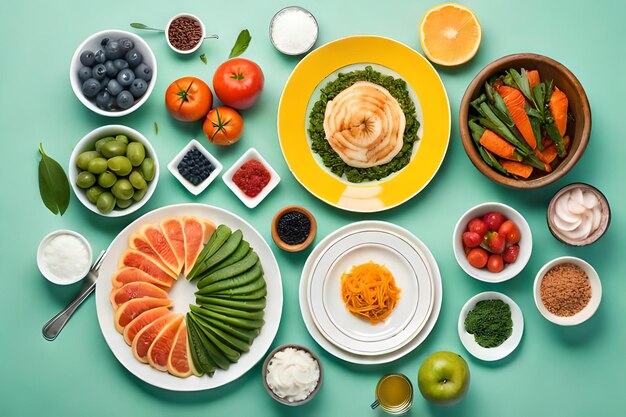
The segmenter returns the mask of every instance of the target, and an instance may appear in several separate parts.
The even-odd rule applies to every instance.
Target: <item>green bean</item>
[[[225,307],[235,308],[241,310],[252,311],[264,309],[266,305],[266,299],[265,297],[254,300],[235,300],[226,298],[222,299],[211,295],[203,296],[205,295],[196,295],[196,303],[203,306],[210,305],[217,305]]]
[[[145,149],[142,143],[138,142],[132,142],[128,144],[126,151],[126,156],[130,161],[134,167],[140,166],[145,158]]]
[[[260,320],[264,318],[264,310],[250,311],[245,311],[237,309],[226,307],[214,305],[207,305],[203,307],[209,310],[232,317],[236,317],[241,318],[252,320]]]
[[[209,274],[218,270],[224,268],[237,262],[245,257],[248,253],[250,249],[250,246],[248,242],[244,240],[242,240],[234,253],[225,259],[221,262],[213,266],[206,271]]]
[[[79,169],[84,170],[88,170],[88,165],[91,160],[97,157],[102,156],[96,151],[86,151],[79,154],[76,159],[76,164]]]
[[[213,362],[217,365],[216,366],[222,369],[226,369],[230,366],[230,362],[226,356],[216,347],[201,329],[201,326],[196,322],[194,314],[189,314],[188,316],[193,324],[195,332],[199,339],[201,344],[204,348]]]
[[[223,322],[223,323],[227,324],[244,329],[253,330],[261,328],[265,322],[262,320],[251,320],[226,316],[222,314],[200,307],[196,306],[192,304],[190,307],[191,311],[202,316]]]
[[[246,294],[255,292],[262,289],[262,288],[266,288],[266,282],[262,275],[255,280],[246,285],[235,287],[230,288],[223,290],[217,291],[211,294],[220,295],[230,295],[228,296]]]
[[[116,175],[121,176],[125,176],[129,175],[133,168],[131,161],[127,157],[123,156],[116,156],[109,159],[107,165],[108,165],[108,169],[115,173]]]
[[[234,337],[247,343],[251,345],[253,341],[260,332],[259,328],[254,330],[243,329],[226,324],[220,321],[205,317],[197,316],[199,320],[201,318],[205,322],[216,328],[218,328]]]
[[[87,165],[87,170],[92,173],[96,175],[101,174],[106,171],[108,167],[107,161],[108,160],[102,157],[97,157],[90,160]]]
[[[221,224],[217,228],[198,256],[194,265],[189,274],[187,274],[187,279],[190,280],[194,279],[199,274],[205,271],[203,265],[204,261],[210,257],[219,250],[219,249],[231,235],[231,230],[228,226]]]
[[[205,286],[213,283],[219,281],[239,275],[253,267],[259,259],[257,254],[252,249],[244,258],[237,262],[203,277],[197,286]]]
[[[257,300],[262,298],[267,295],[267,288],[266,286],[258,290],[250,292],[245,294],[228,294],[212,293],[210,297],[220,298],[230,300],[242,301]]]
[[[97,207],[100,212],[106,214],[112,211],[116,204],[116,200],[112,193],[107,190],[99,195],[96,204]]]
[[[96,180],[95,175],[87,171],[81,171],[77,176],[76,181],[76,185],[81,188],[85,189],[89,188],[95,184]]]
[[[229,289],[247,285],[262,276],[263,270],[259,261],[257,261],[254,266],[247,271],[239,275],[226,279],[214,282],[210,282],[206,280],[208,277],[200,280],[197,285],[198,289],[197,294],[204,295]]]
[[[206,327],[199,325],[198,327],[201,332],[210,340],[231,363],[237,362],[240,357],[240,352],[230,347],[226,344],[220,340],[210,331]]]
[[[203,267],[205,270],[208,269],[229,257],[236,251],[243,237],[241,230],[237,230],[232,233],[221,247],[211,256],[203,262]]]
[[[236,350],[241,353],[248,352],[250,347],[250,343],[248,343],[227,333],[216,327],[211,325],[207,320],[198,320],[198,324],[203,328],[213,334],[213,336],[221,342],[225,344],[232,349]]]
[[[190,313],[187,313],[187,325],[189,348],[194,366],[199,372],[206,373],[212,377],[217,366],[210,356],[208,352],[204,347],[196,329],[196,325],[192,318]]]

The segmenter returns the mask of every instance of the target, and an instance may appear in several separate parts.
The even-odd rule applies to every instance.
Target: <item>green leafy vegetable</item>
[[[155,136],[156,135],[158,135],[159,129],[158,123],[155,121],[153,125],[154,129]]]
[[[54,214],[58,214],[63,215],[69,205],[70,195],[69,183],[66,174],[60,164],[53,159],[47,156],[44,151],[41,142],[38,148],[41,154],[41,158],[38,169],[39,177],[39,189],[42,200],[46,207]]]
[[[229,59],[239,56],[245,52],[248,47],[251,40],[251,36],[248,30],[246,28],[240,32],[234,45],[230,52]]]
[[[496,299],[479,301],[471,311],[469,311],[464,321],[464,327],[467,332],[474,335],[474,339],[479,345],[485,348],[491,348],[499,346],[511,336],[513,325],[510,306],[501,300]]]
[[[205,54],[206,53],[202,53],[200,56],[200,60],[205,64],[209,63],[208,62],[207,58]]]
[[[147,26],[147,25],[140,23],[139,23],[133,22],[135,23],[130,23],[130,25],[132,28],[141,29],[152,29]]]

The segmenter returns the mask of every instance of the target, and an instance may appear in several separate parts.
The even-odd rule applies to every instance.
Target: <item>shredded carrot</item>
[[[341,281],[341,292],[342,298],[349,312],[358,317],[368,319],[372,325],[376,324],[385,320],[391,313],[399,299],[399,294],[401,289],[396,286],[394,276],[384,265],[379,265],[370,260],[370,262],[354,266],[351,268],[350,272],[342,274]]]

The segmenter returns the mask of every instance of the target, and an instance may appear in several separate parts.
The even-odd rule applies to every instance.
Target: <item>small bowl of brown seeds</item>
[[[543,266],[539,271],[534,282],[534,297],[537,308],[546,319],[558,325],[567,326],[579,325],[593,316],[600,304],[602,296],[602,287],[598,274],[590,264],[579,258],[566,256],[554,259]]]
[[[171,49],[180,54],[189,54],[194,52],[199,49],[206,35],[205,27],[203,23],[197,16],[187,13],[182,13],[176,15],[171,18],[166,27],[165,33],[167,42]]]

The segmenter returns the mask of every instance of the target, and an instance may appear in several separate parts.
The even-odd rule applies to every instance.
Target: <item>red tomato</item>
[[[462,234],[462,239],[464,243],[467,247],[472,248],[479,246],[482,240],[481,236],[477,233],[475,232],[467,231]]]
[[[501,272],[504,268],[504,263],[503,259],[501,255],[493,254],[489,257],[487,264],[487,267],[490,272],[492,272],[496,273]]]
[[[498,234],[504,235],[507,243],[513,244],[517,244],[521,238],[521,234],[518,228],[513,221],[507,220],[501,224],[498,230]]]
[[[517,245],[513,245],[506,248],[503,254],[503,259],[505,262],[510,264],[515,262],[518,256],[520,251],[520,247]]]
[[[225,62],[218,67],[213,78],[213,84],[214,90],[217,96],[224,104],[237,109],[246,109],[254,105],[260,96],[264,83],[264,76],[259,65],[249,60],[242,58],[234,58]]]
[[[487,263],[488,259],[488,252],[481,248],[473,248],[468,252],[467,257],[468,262],[474,267],[481,269],[484,268]]]
[[[469,222],[467,227],[468,231],[473,232],[475,232],[479,234],[481,238],[484,236],[489,229],[488,225],[480,218],[474,218]]]
[[[205,134],[210,142],[215,144],[224,146],[232,144],[239,140],[243,132],[244,124],[243,119],[237,111],[231,108],[224,106],[220,106],[208,112],[203,125],[203,129]]]
[[[175,119],[186,122],[196,121],[204,118],[211,108],[213,99],[211,91],[208,85],[200,79],[193,77],[183,77],[173,82],[166,91],[165,97],[166,107],[170,113]]]

